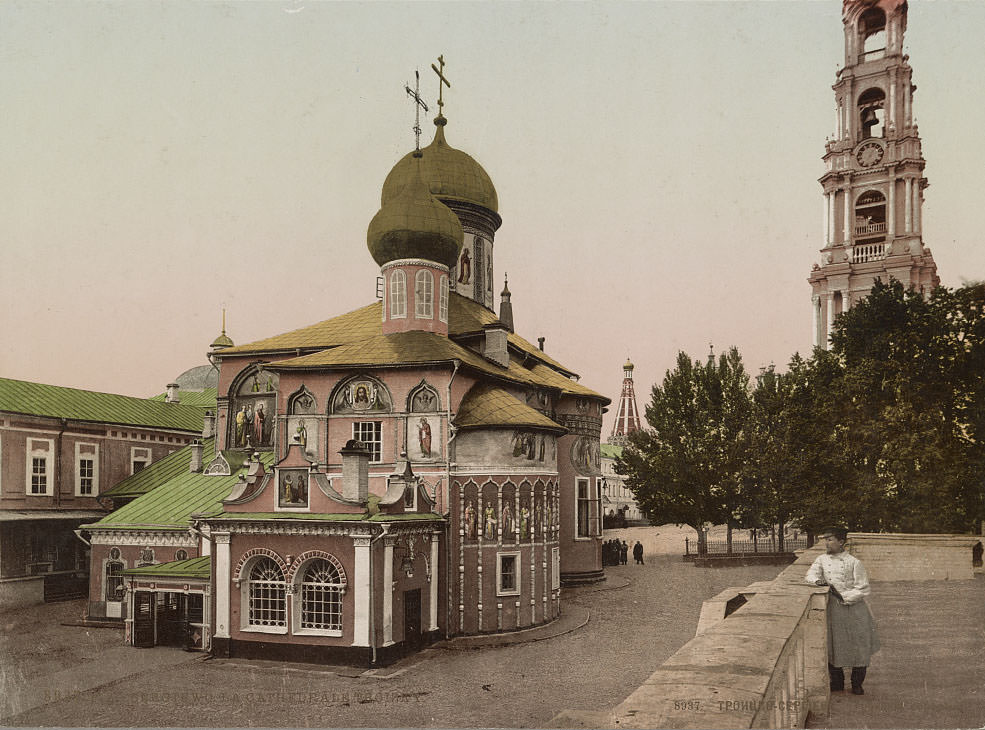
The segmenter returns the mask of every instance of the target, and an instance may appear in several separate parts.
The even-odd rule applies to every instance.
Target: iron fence
[[[806,536],[795,538],[784,538],[782,550],[779,545],[779,541],[772,537],[750,540],[732,540],[730,552],[727,540],[706,540],[703,550],[699,550],[698,541],[690,538],[685,538],[685,555],[716,555],[772,553],[784,552],[785,553],[808,548],[810,544]]]

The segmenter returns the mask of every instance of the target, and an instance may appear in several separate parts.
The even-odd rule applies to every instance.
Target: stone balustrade
[[[773,580],[729,588],[703,603],[696,636],[659,667],[636,691],[609,712],[561,712],[551,727],[648,728],[804,728],[808,715],[820,719],[827,717],[830,698],[827,669],[826,587],[809,586],[803,581],[809,566],[824,549],[820,544],[799,554],[796,560]],[[852,533],[846,549],[865,563],[871,581],[963,580],[974,579],[973,550],[985,537],[972,535]]]
[[[829,699],[826,652],[826,588],[806,585],[803,580],[810,563],[823,549],[819,545],[804,552],[773,581],[723,592],[707,603],[699,624],[699,634],[664,663],[641,687],[607,715],[602,726],[624,728],[775,728],[804,727],[808,713],[825,717]],[[747,601],[729,614],[729,604],[737,605],[739,595]]]

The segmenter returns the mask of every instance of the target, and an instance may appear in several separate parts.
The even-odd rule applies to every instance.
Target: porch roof
[[[128,569],[122,571],[125,576],[153,577],[160,579],[181,578],[209,580],[211,576],[211,559],[209,555],[200,557]]]

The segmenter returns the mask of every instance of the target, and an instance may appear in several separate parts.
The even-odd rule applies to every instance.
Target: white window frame
[[[54,496],[54,440],[38,438],[27,436],[25,487],[26,495],[39,497],[46,496]],[[33,490],[34,458],[43,459],[44,463],[45,489],[39,493]],[[33,447],[37,443],[46,443],[48,447],[47,451]]]
[[[406,318],[406,275],[402,269],[396,269],[390,273],[390,319]]]
[[[278,634],[287,634],[289,612],[288,601],[289,585],[286,581],[283,568],[268,556],[262,555],[250,560],[242,569],[240,585],[241,609],[241,631],[248,632]],[[275,564],[281,572],[283,595],[283,625],[277,624],[251,624],[250,598],[252,581],[252,572],[257,563],[262,560],[266,558]]]
[[[75,447],[75,495],[85,497],[96,497],[99,493],[99,445],[96,443],[76,442]],[[92,462],[91,486],[91,491],[85,494],[82,489],[82,464],[83,460],[88,460]],[[83,453],[80,447],[91,447],[94,451],[87,453]]]
[[[498,552],[496,564],[496,596],[518,596],[521,594],[520,587],[522,584],[522,568],[521,553],[517,551],[510,552]],[[504,558],[512,558],[514,562],[514,588],[510,589],[505,589],[502,583]]]
[[[560,590],[560,548],[557,546],[552,547],[552,590]]]
[[[369,447],[370,453],[370,463],[381,463],[383,460],[383,434],[382,421],[375,421],[355,421],[352,425],[352,438],[360,442]],[[362,430],[357,427],[364,424],[373,424],[378,432],[379,440],[368,441],[363,437]],[[373,446],[378,444],[378,448],[374,450]],[[374,454],[379,457],[374,459]]]
[[[433,319],[434,313],[434,278],[431,272],[426,269],[419,269],[415,276],[415,318],[420,319]]]
[[[292,627],[292,634],[299,635],[311,635],[339,637],[343,635],[343,630],[345,617],[344,610],[344,598],[347,587],[345,575],[339,565],[334,565],[340,577],[340,582],[335,584],[313,584],[328,589],[338,589],[338,628],[320,628],[306,627],[302,625],[305,597],[305,576],[311,565],[318,560],[324,560],[333,565],[333,560],[319,556],[306,561],[296,572],[293,594]]]
[[[141,470],[147,468],[152,462],[152,453],[150,449],[146,447],[131,447],[130,468],[131,469],[130,474],[131,476],[139,471],[135,469],[135,463],[140,462],[144,464]]]
[[[591,504],[593,500],[592,493],[592,479],[580,477],[575,479],[575,540],[584,540],[591,539],[593,535],[591,513]],[[580,509],[583,502],[586,508],[585,529],[585,533],[581,533]],[[586,487],[586,497],[581,497],[580,488],[583,483]]]
[[[443,273],[439,279],[439,322],[448,323],[449,284],[449,277]]]

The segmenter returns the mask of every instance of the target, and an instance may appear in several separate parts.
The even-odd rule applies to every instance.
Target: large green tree
[[[687,524],[697,530],[700,550],[704,545],[704,527],[706,523],[734,525],[741,513],[741,484],[743,431],[747,426],[750,408],[749,379],[737,350],[733,348],[716,359],[709,357],[707,363],[692,359],[684,352],[679,352],[675,369],[667,372],[661,385],[654,385],[644,414],[649,427],[633,434],[617,465],[617,470],[626,476],[627,487],[633,492],[641,510],[653,523]]]

